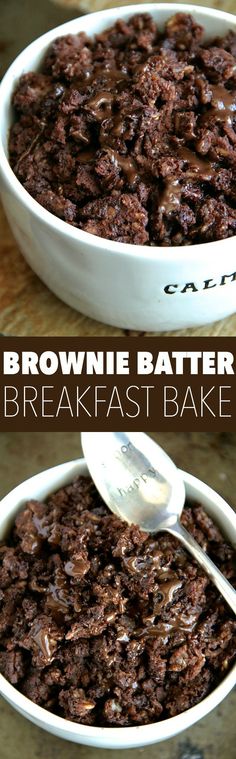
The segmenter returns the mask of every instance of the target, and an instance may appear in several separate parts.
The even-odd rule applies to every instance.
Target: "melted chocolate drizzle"
[[[134,185],[139,176],[136,165],[133,158],[120,155],[117,151],[109,148],[108,151],[113,163],[120,169],[123,171],[126,176],[128,183],[132,186]]]
[[[228,121],[228,123],[232,124],[233,115],[236,111],[236,93],[232,93],[223,86],[221,85],[215,85],[211,87],[212,91],[212,95],[211,106],[217,113],[216,115],[218,120],[224,120]]]

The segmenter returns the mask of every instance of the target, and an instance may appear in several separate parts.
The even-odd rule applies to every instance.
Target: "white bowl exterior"
[[[144,726],[121,728],[100,728],[87,726],[70,722],[47,711],[24,696],[11,685],[4,677],[0,674],[0,692],[9,703],[24,716],[40,727],[62,738],[78,743],[99,747],[115,749],[140,747],[164,740],[176,735],[192,725],[207,714],[220,703],[231,690],[236,682],[236,664],[216,689],[198,704],[185,712],[174,717],[160,722]],[[53,492],[71,482],[75,476],[88,473],[85,461],[81,459],[51,468],[27,480],[14,489],[0,503],[0,541],[5,537],[16,515],[29,498],[43,500]],[[214,491],[198,479],[182,471],[188,498],[200,500],[206,510],[218,524],[229,541],[236,546],[236,515],[227,503]]]
[[[12,93],[21,74],[38,68],[48,46],[55,37],[84,30],[90,35],[101,31],[120,17],[126,19],[136,12],[150,12],[160,26],[177,10],[193,13],[196,20],[204,25],[208,35],[223,34],[230,28],[236,28],[236,18],[232,15],[199,6],[168,4],[137,5],[110,9],[75,19],[47,33],[27,47],[13,63],[3,79],[0,89],[0,169],[2,201],[13,232],[21,251],[32,268],[51,290],[68,304],[95,319],[117,326],[141,330],[167,330],[193,327],[222,318],[235,311],[236,293],[235,237],[212,243],[184,247],[164,248],[127,245],[99,238],[71,227],[41,207],[26,191],[16,178],[9,165],[7,158],[7,143],[12,114],[10,102]],[[187,283],[194,283],[196,290],[181,292]],[[163,289],[171,284],[171,294],[167,294]],[[208,279],[210,284],[204,289],[204,283]],[[220,284],[225,275],[225,284]]]

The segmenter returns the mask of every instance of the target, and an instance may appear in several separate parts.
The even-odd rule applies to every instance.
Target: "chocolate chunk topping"
[[[235,34],[230,31],[225,37],[204,41],[203,29],[190,14],[177,13],[168,20],[162,33],[149,14],[134,15],[126,22],[120,19],[110,28],[92,38],[83,33],[65,36],[54,41],[47,53],[40,72],[27,73],[21,77],[13,97],[15,120],[10,132],[9,151],[11,165],[18,178],[30,194],[49,211],[70,224],[98,236],[129,244],[168,246],[196,244],[231,237],[236,231],[235,181],[236,175],[236,58]]]
[[[17,517],[9,538],[0,547],[0,670],[19,690],[36,703],[69,720],[100,726],[127,726],[147,724],[176,715],[201,701],[224,677],[235,657],[235,622],[229,608],[208,578],[176,539],[166,533],[149,535],[133,525],[128,525],[109,512],[89,478],[80,477],[72,484],[59,490],[44,503],[29,501]],[[235,581],[232,549],[225,541],[218,528],[199,504],[186,502],[181,521],[213,559],[231,582]],[[26,535],[30,536],[30,543],[40,536],[37,552],[31,552]]]

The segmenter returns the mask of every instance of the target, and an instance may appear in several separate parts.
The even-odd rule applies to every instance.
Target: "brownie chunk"
[[[82,223],[81,228],[88,232],[103,237],[108,236],[110,240],[139,244],[145,244],[148,239],[148,234],[146,230],[148,219],[146,210],[141,205],[137,197],[130,194],[121,194],[117,197],[109,196],[103,199],[99,199],[84,206],[81,212]]]
[[[74,483],[56,492],[44,503],[30,500],[18,515],[8,540],[0,545],[0,669],[3,675],[23,693],[36,703],[67,719],[97,726],[129,726],[146,724],[173,716],[201,701],[225,676],[235,657],[235,622],[229,608],[205,574],[175,538],[165,533],[153,536],[125,523],[109,512],[89,478],[79,477]],[[200,504],[186,502],[181,521],[230,581],[234,583],[233,551]]]
[[[164,246],[187,245],[223,239],[236,234],[236,35],[230,30],[225,37],[204,41],[204,29],[187,13],[177,13],[168,20],[163,33],[149,14],[136,14],[126,22],[121,20],[93,38],[88,38],[85,33],[70,35],[55,40],[47,52],[40,71],[22,75],[13,96],[15,120],[10,132],[9,143],[10,163],[17,177],[31,195],[49,211],[70,224],[100,237],[131,244]]]

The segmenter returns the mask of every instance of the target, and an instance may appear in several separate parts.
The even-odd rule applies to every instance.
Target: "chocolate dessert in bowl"
[[[117,326],[145,330],[163,330],[199,325],[234,312],[236,280],[234,249],[236,222],[235,193],[235,148],[236,88],[235,17],[212,9],[173,4],[151,5],[112,9],[76,19],[48,33],[31,44],[14,62],[5,76],[0,89],[1,132],[0,155],[3,202],[17,240],[31,266],[55,293],[69,304],[93,317]]]
[[[234,648],[235,623],[233,615],[216,589],[199,567],[173,537],[164,533],[154,536],[128,525],[109,512],[89,477],[84,459],[47,470],[20,485],[2,500],[0,509],[1,601],[3,605],[0,646],[0,689],[3,696],[24,715],[45,729],[72,741],[110,748],[142,746],[173,736],[205,715],[225,697],[235,683]],[[182,522],[220,567],[227,578],[233,583],[234,577],[232,546],[236,546],[236,516],[228,504],[206,485],[190,475],[183,473],[187,496]]]

